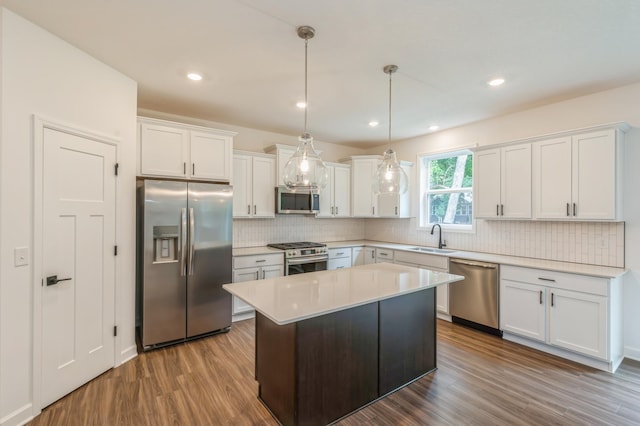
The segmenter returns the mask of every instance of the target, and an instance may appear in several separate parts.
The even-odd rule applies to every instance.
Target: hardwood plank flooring
[[[438,321],[437,371],[338,422],[340,426],[364,425],[640,425],[640,362],[626,359],[615,374],[610,374],[542,353],[502,339],[444,321]],[[254,379],[254,320],[234,323],[231,332],[141,354],[132,361],[109,371],[48,407],[29,424],[36,426],[47,425],[278,425],[257,398],[257,384]]]

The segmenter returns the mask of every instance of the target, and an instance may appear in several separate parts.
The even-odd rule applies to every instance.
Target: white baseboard
[[[131,346],[121,351],[120,357],[120,361],[118,365],[118,366],[123,364],[131,360],[136,357],[138,356],[136,344]]]
[[[624,350],[624,354],[625,358],[627,358],[632,359],[636,361],[640,361],[640,350],[639,348],[625,347]]]
[[[4,417],[0,419],[0,426],[18,426],[26,424],[34,418],[34,414],[32,411],[32,405],[33,404],[29,403],[10,413]]]

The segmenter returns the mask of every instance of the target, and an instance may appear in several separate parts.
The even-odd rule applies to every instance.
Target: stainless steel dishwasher
[[[465,276],[464,280],[449,284],[449,307],[453,322],[460,323],[501,337],[502,333],[499,329],[499,265],[490,263],[450,258],[450,273]]]

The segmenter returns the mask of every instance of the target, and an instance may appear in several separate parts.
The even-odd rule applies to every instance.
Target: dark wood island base
[[[259,384],[259,397],[282,425],[323,425],[332,423],[436,369],[436,324],[435,287],[279,326],[260,313],[256,312],[256,378]]]

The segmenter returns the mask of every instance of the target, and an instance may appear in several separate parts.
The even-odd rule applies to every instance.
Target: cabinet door
[[[347,256],[349,257],[343,257],[330,259],[328,260],[327,269],[330,270],[340,269],[344,268],[348,268],[352,266],[352,263],[351,256]]]
[[[444,284],[446,285],[441,285],[436,288],[436,307],[437,311],[445,314],[449,314],[449,284]]]
[[[550,289],[549,326],[549,343],[570,350],[601,359],[607,359],[607,326],[608,322],[606,297],[558,289]]]
[[[213,133],[190,131],[190,155],[191,163],[189,172],[191,177],[197,179],[203,179],[221,181],[231,181],[232,138],[228,136],[217,135]]]
[[[334,216],[334,168],[333,166],[327,166],[328,177],[329,177],[326,187],[320,191],[319,196],[319,211],[316,217],[330,217]]]
[[[500,327],[502,330],[544,342],[546,339],[546,322],[545,287],[521,283],[503,279],[500,284]]]
[[[253,217],[271,218],[275,217],[275,159],[271,158],[255,156],[253,157],[252,188],[253,204],[252,211]]]
[[[377,160],[354,160],[352,163],[352,206],[353,216],[358,217],[377,217],[377,203],[374,197],[372,185],[374,176],[377,169]]]
[[[535,216],[542,219],[566,219],[570,217],[572,182],[572,168],[571,164],[572,146],[570,136],[555,139],[540,141],[533,144],[533,173]]]
[[[291,146],[293,147],[289,148],[277,148],[277,186],[283,186],[284,184],[283,175],[286,164],[291,157],[296,151],[296,147]]]
[[[250,268],[238,269],[233,271],[233,283],[239,282],[250,281],[259,279],[260,273],[260,268]],[[253,310],[253,308],[240,299],[233,295],[233,315],[240,313],[247,312]]]
[[[334,174],[333,184],[334,214],[335,217],[349,217],[351,213],[350,204],[351,172],[350,167],[334,167]]]
[[[363,247],[353,247],[352,250],[352,266],[362,265],[365,264],[365,252]]]
[[[252,157],[244,155],[234,155],[233,158],[233,217],[251,217],[252,211]]]
[[[396,194],[381,194],[377,196],[378,204],[378,217],[399,217],[400,201],[400,195]]]
[[[140,123],[140,148],[141,174],[146,175],[166,176],[183,178],[187,176],[188,150],[188,131],[183,129],[166,126],[143,123]]]
[[[578,219],[616,219],[616,154],[615,133],[614,129],[580,135],[573,137],[573,160],[572,167],[573,189],[572,193],[575,210],[571,213]]]
[[[376,263],[376,249],[371,247],[365,247],[364,250],[364,264],[371,264]]]
[[[280,265],[275,265],[262,267],[262,271],[261,278],[263,279],[267,279],[279,277],[284,276],[284,265],[282,264],[278,264]]]
[[[532,162],[531,153],[531,144],[521,144],[502,148],[501,153],[501,217],[506,218],[531,218],[532,189],[532,179],[531,166]]]
[[[492,149],[490,150],[480,151],[475,153],[474,184],[474,208],[476,217],[481,218],[496,218],[500,217],[500,205],[501,179],[500,175],[501,167],[501,154],[500,149]]]

